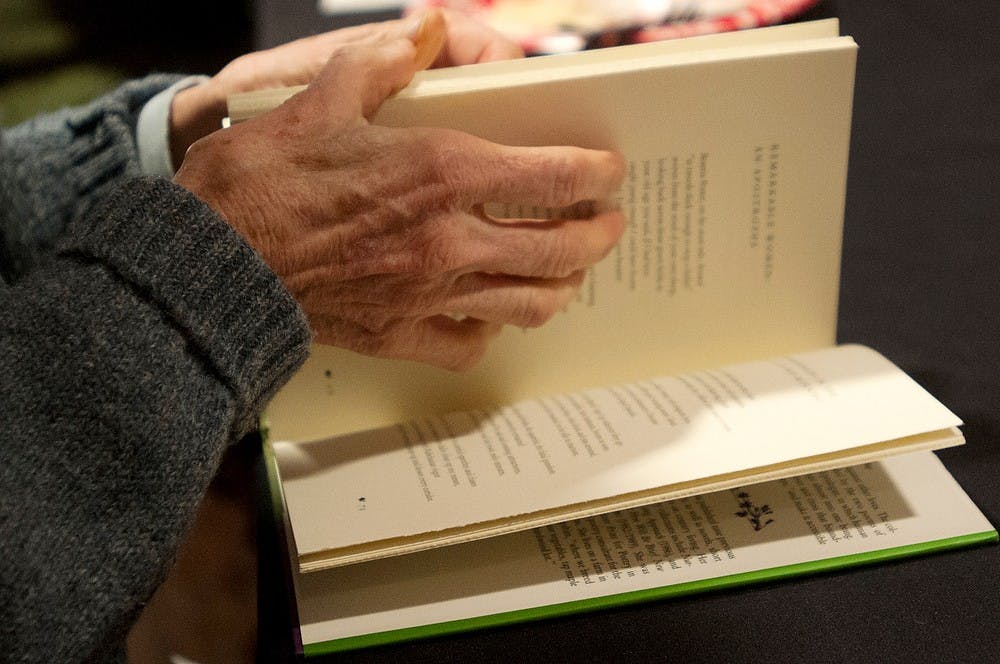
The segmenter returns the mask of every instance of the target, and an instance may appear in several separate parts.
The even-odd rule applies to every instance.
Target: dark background
[[[0,0],[0,125],[11,125],[46,110],[82,103],[130,78],[156,72],[213,73],[234,57],[254,48],[254,4],[249,0],[179,0],[171,1],[103,0],[97,3],[78,0]]]

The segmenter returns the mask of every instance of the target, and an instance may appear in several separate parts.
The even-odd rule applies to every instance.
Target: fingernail
[[[422,12],[411,19],[405,33],[407,38],[416,43],[419,34],[422,28],[428,12]]]
[[[430,9],[421,14],[408,29],[408,34],[416,49],[415,64],[418,70],[426,68],[432,64],[437,57],[447,38],[447,29],[442,12],[436,9]]]

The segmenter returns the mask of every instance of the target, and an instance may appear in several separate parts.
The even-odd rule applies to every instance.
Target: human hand
[[[450,66],[521,57],[524,53],[516,43],[464,14],[441,9],[432,9],[412,17],[346,28],[304,38],[270,49],[248,54],[235,59],[205,83],[179,91],[173,99],[171,110],[170,145],[173,164],[180,164],[189,146],[198,139],[219,128],[226,113],[226,99],[234,93],[307,84],[315,78],[335,51],[347,45],[367,44],[374,45],[406,37],[417,44],[417,68]]]
[[[624,219],[619,211],[599,211],[588,217],[555,221],[494,219],[485,213],[484,204],[492,202],[560,207],[609,199],[621,184],[625,165],[618,154],[567,147],[507,147],[448,129],[376,127],[368,122],[386,98],[407,84],[415,72],[413,44],[407,38],[340,48],[311,86],[270,112],[195,142],[175,179],[221,213],[269,263],[305,311],[319,341],[378,356],[417,360],[452,369],[468,368],[484,353],[489,339],[505,324],[537,327],[571,301],[587,269],[608,253],[623,231]]]

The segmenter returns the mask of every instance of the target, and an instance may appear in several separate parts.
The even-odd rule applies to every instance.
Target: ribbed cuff
[[[68,150],[72,166],[67,173],[69,182],[73,183],[74,217],[83,214],[89,206],[126,178],[136,176],[142,172],[136,134],[141,111],[153,97],[183,78],[177,75],[159,74],[128,82],[112,93],[86,106],[71,111],[65,122],[73,138]]]
[[[274,393],[305,360],[311,335],[303,312],[264,261],[219,216],[187,190],[162,178],[143,177],[127,181],[72,227],[59,249],[102,262],[164,311],[187,336],[223,381],[232,389],[239,407],[235,433],[239,435],[251,429],[259,412]]]

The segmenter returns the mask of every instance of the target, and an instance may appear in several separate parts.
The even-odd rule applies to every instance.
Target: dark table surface
[[[860,45],[846,213],[839,340],[864,343],[885,353],[964,419],[967,445],[939,453],[947,467],[994,524],[1000,524],[1000,181],[1000,4],[992,0],[945,2],[941,0],[826,0],[804,18],[839,17],[843,34],[852,35]],[[982,547],[788,581],[350,653],[336,661],[450,662],[455,661],[899,662],[992,662],[1000,659],[1000,546]],[[315,0],[258,1],[258,46],[265,46],[329,28],[334,22],[315,13]],[[262,620],[264,656],[269,658],[277,639]],[[272,597],[261,598],[265,615]]]

